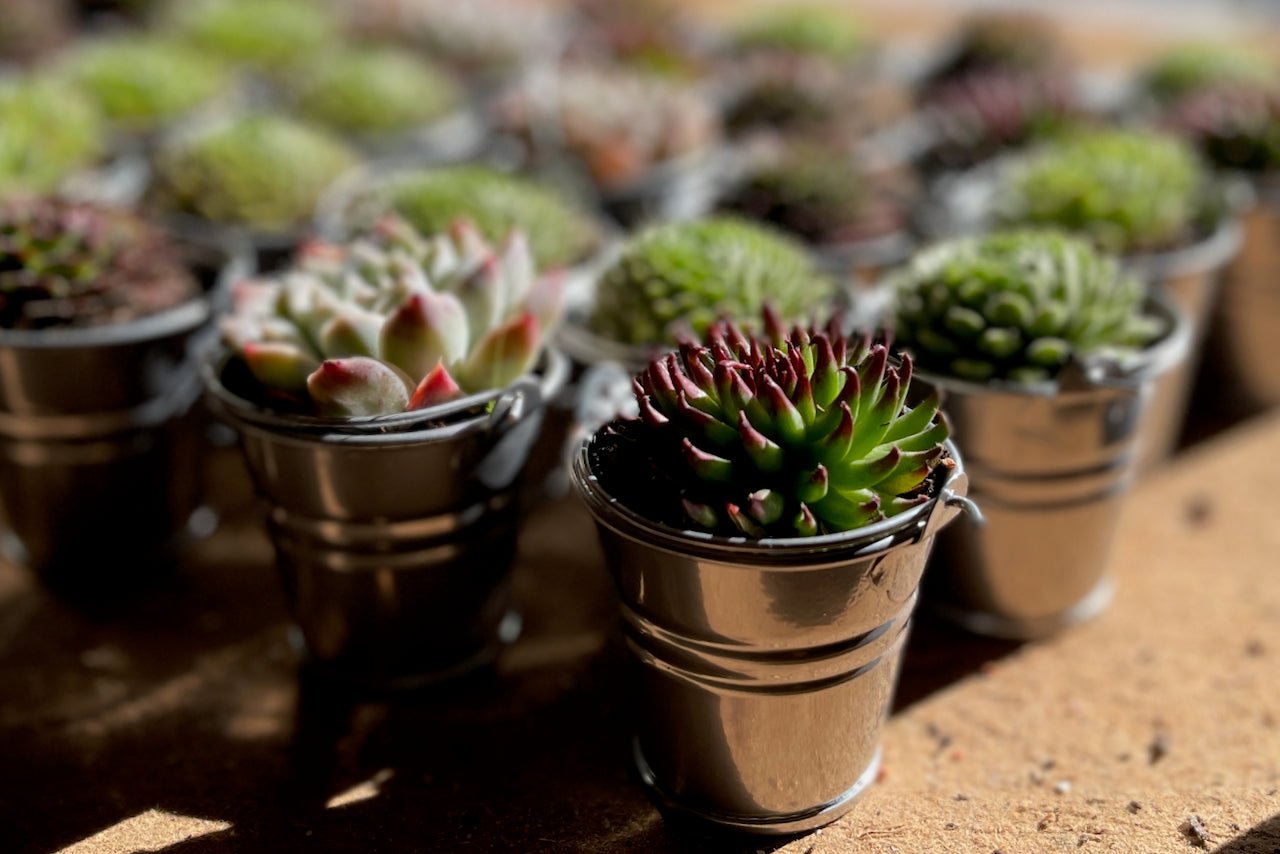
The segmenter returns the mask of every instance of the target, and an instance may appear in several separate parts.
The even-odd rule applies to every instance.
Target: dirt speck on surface
[[[1148,747],[1148,760],[1149,764],[1154,765],[1166,756],[1169,752],[1171,745],[1170,740],[1165,733],[1158,732],[1154,737]]]
[[[1190,497],[1185,507],[1185,518],[1189,525],[1193,527],[1205,526],[1211,521],[1213,513],[1213,505],[1207,495],[1197,494]]]
[[[1207,850],[1210,840],[1209,834],[1200,816],[1192,814],[1179,827],[1180,832],[1196,847]]]
[[[1126,807],[1128,812],[1131,814],[1137,814],[1142,808],[1142,804],[1135,800],[1131,800]]]

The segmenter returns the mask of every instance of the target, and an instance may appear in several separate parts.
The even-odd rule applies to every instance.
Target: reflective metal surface
[[[198,456],[201,448],[198,365],[210,338],[212,308],[223,301],[227,284],[250,270],[243,256],[189,249],[193,266],[205,278],[206,296],[169,311],[123,324],[93,328],[28,331],[0,330],[0,506],[7,521],[3,547],[15,561],[29,566],[55,584],[71,588],[117,585],[158,568],[195,511],[200,497]]]
[[[594,517],[621,598],[625,633],[640,684],[636,765],[655,799],[665,807],[728,827],[763,834],[787,834],[821,826],[844,814],[877,773],[881,724],[889,708],[920,579],[935,533],[960,511],[967,480],[958,465],[933,501],[898,517],[844,534],[753,542],[679,531],[652,523],[613,500],[595,479],[585,443],[574,459],[574,481]]]
[[[510,576],[518,516],[517,488],[531,448],[539,432],[546,403],[567,380],[567,359],[551,350],[540,376],[522,379],[499,394],[480,395],[413,413],[340,422],[271,413],[256,407],[229,391],[220,380],[226,356],[206,364],[205,379],[213,407],[237,428],[253,480],[270,508],[268,522],[291,607],[312,661],[341,679],[372,686],[395,687],[443,678],[487,661],[519,632],[519,620],[511,597]]]
[[[1059,381],[1029,388],[968,383],[922,372],[921,376],[946,390],[944,408],[953,425],[953,438],[964,456],[972,499],[981,506],[986,522],[980,526],[965,520],[943,533],[924,590],[932,607],[974,632],[1012,639],[1036,639],[1095,616],[1109,603],[1111,586],[1106,574],[1111,542],[1152,419],[1163,415],[1152,410],[1162,379],[1179,371],[1190,345],[1191,327],[1172,307],[1152,299],[1152,308],[1168,318],[1174,331],[1145,352],[1141,363],[1116,376],[1088,377],[1079,366],[1069,366]]]

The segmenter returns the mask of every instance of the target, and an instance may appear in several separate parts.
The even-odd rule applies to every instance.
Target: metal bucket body
[[[942,534],[925,592],[933,608],[976,633],[1014,639],[1036,639],[1096,615],[1109,603],[1111,589],[1106,565],[1125,496],[1137,471],[1138,461],[1153,418],[1161,416],[1151,408],[1161,380],[1178,371],[1190,345],[1190,327],[1175,309],[1156,303],[1173,327],[1163,340],[1145,351],[1141,362],[1121,375],[1091,379],[1071,365],[1056,382],[1034,387],[970,383],[924,373],[920,375],[946,391],[944,407],[953,427],[952,436],[965,458],[970,497],[981,506],[985,522],[980,525],[965,521]]]
[[[881,727],[894,695],[900,657],[922,573],[936,531],[957,513],[966,487],[963,471],[957,466],[932,502],[901,516],[845,534],[755,542],[679,531],[652,523],[616,502],[595,479],[585,443],[574,461],[574,480],[594,518],[621,598],[626,640],[638,675],[639,697],[636,764],[652,795],[666,808],[735,829],[768,834],[794,833],[827,824],[846,812],[877,773]]]
[[[563,385],[567,369],[563,356],[551,353],[542,377],[522,379],[504,391],[401,415],[343,422],[270,413],[235,395],[221,383],[223,360],[209,363],[205,378],[213,406],[238,429],[251,476],[268,506],[268,524],[290,605],[312,661],[338,677],[367,685],[394,687],[442,678],[484,662],[519,631],[509,582],[518,520],[517,488],[541,424],[546,401]]]

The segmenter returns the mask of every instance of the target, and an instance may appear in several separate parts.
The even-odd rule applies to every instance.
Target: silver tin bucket
[[[549,350],[541,375],[526,377],[500,392],[481,394],[420,411],[373,418],[339,420],[277,414],[255,406],[226,388],[227,355],[206,362],[205,382],[213,408],[237,428],[252,478],[268,506],[268,524],[289,603],[312,664],[339,680],[377,688],[409,687],[459,674],[490,661],[521,628],[510,585],[519,513],[518,486],[531,448],[539,432],[546,403],[566,381],[567,359]]]
[[[189,247],[186,254],[205,287],[205,296],[168,311],[121,324],[91,328],[30,331],[0,330],[0,506],[7,521],[3,546],[7,555],[70,592],[121,587],[165,566],[200,501],[201,422],[199,365],[212,333],[211,316],[226,299],[228,283],[251,270],[244,256],[228,249]]]
[[[1241,246],[1242,230],[1238,220],[1229,219],[1209,238],[1184,249],[1158,254],[1125,257],[1126,266],[1147,281],[1152,289],[1170,300],[1186,318],[1190,328],[1190,343],[1187,356],[1180,365],[1161,376],[1156,382],[1143,435],[1138,467],[1140,472],[1148,471],[1168,458],[1176,448],[1184,426],[1191,392],[1199,364],[1202,345],[1211,319],[1223,274],[1228,264],[1237,254]]]
[[[638,678],[639,698],[634,758],[644,785],[663,808],[731,829],[761,834],[791,834],[816,828],[842,816],[878,774],[881,726],[890,708],[919,583],[935,533],[966,504],[964,470],[957,464],[933,501],[892,519],[843,534],[752,542],[677,530],[650,522],[607,495],[592,470],[586,442],[574,458],[573,479],[593,516],[622,601],[624,634]]]
[[[1173,307],[1154,297],[1149,303],[1172,323],[1171,333],[1146,351],[1142,362],[1120,376],[1089,378],[1076,366],[1069,366],[1057,382],[1028,387],[975,384],[919,372],[921,377],[945,389],[945,410],[953,426],[953,438],[966,460],[971,498],[983,508],[984,524],[956,524],[941,537],[926,587],[926,600],[943,615],[975,633],[1010,639],[1038,639],[1095,616],[1109,604],[1113,587],[1105,570],[1123,502],[1134,477],[1143,439],[1149,434],[1153,398],[1161,380],[1180,369],[1191,342],[1191,327]]]

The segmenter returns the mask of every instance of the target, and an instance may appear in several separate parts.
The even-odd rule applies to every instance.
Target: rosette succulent
[[[85,95],[66,82],[51,78],[21,77],[0,81],[0,191],[20,189],[35,192],[45,192],[54,189],[72,172],[90,166],[102,156],[105,148],[105,129],[101,114]]]
[[[62,63],[62,71],[94,100],[112,124],[130,130],[152,130],[201,106],[229,89],[233,81],[231,68],[178,42],[140,35],[122,35],[85,43],[69,54]]]
[[[993,203],[993,214],[1000,224],[1056,227],[1086,235],[1104,250],[1124,254],[1166,250],[1190,242],[1212,228],[1220,212],[1209,172],[1190,146],[1171,134],[1134,130],[1093,130],[1077,132],[1042,146],[1014,164],[1002,178]]]
[[[490,246],[469,223],[460,220],[446,233],[424,237],[401,219],[385,218],[367,235],[347,245],[313,243],[304,247],[294,267],[273,280],[242,282],[234,294],[235,312],[224,323],[224,339],[254,379],[258,396],[274,407],[331,417],[372,416],[425,408],[470,393],[502,388],[535,366],[545,332],[558,316],[560,283],[556,277],[538,277],[524,237],[516,230],[499,247]]]
[[[307,119],[342,132],[362,135],[383,134],[407,130],[439,119],[455,108],[461,100],[460,88],[445,72],[415,54],[390,48],[360,48],[325,53],[297,72],[292,85],[297,111]]]
[[[850,530],[885,519],[930,499],[932,470],[952,463],[943,444],[949,434],[946,421],[938,414],[939,396],[936,390],[913,408],[905,406],[913,369],[909,356],[894,366],[885,345],[846,341],[834,323],[824,329],[797,327],[786,331],[775,315],[767,314],[761,333],[749,334],[725,320],[711,326],[703,343],[683,343],[678,351],[658,359],[637,377],[633,385],[640,412],[638,422],[615,422],[615,443],[624,493],[642,489],[664,523],[748,538],[811,536]],[[642,457],[649,471],[633,475],[625,457]]]
[[[551,186],[475,164],[401,172],[392,176],[356,206],[370,212],[394,211],[424,233],[443,231],[454,219],[468,218],[486,239],[496,241],[519,224],[526,235],[537,264],[542,268],[564,267],[582,261],[603,242],[600,228],[590,215]]]
[[[1240,85],[1252,86],[1274,84],[1278,70],[1262,56],[1234,46],[1203,43],[1179,45],[1160,55],[1142,72],[1140,86],[1151,98],[1160,103],[1170,103],[1201,89]]]
[[[29,330],[71,326],[83,327],[123,322],[171,308],[199,295],[199,288],[176,249],[158,229],[124,210],[44,197],[11,197],[0,204],[0,329]]]
[[[264,115],[250,115],[195,130],[166,141],[156,157],[159,204],[172,211],[190,214],[215,222],[240,225],[264,231],[286,231],[308,220],[320,195],[337,177],[357,163],[356,155],[342,142],[311,126],[288,119]]]
[[[167,23],[174,31],[200,49],[236,62],[247,63],[272,72],[286,67],[306,57],[323,53],[339,39],[340,21],[328,0],[190,0],[169,4]]]
[[[834,296],[834,284],[818,273],[804,247],[774,230],[728,216],[652,226],[633,239],[600,278],[589,326],[600,336],[624,344],[647,346],[671,342],[682,327],[700,334],[721,316],[742,320],[757,316],[768,302],[784,317],[796,318],[828,304]]]
[[[1159,322],[1143,314],[1144,289],[1139,280],[1123,271],[1113,257],[1100,254],[1084,240],[1053,231],[1012,231],[948,241],[921,251],[894,278],[897,341],[914,354],[923,369],[971,381],[1003,380],[1028,383],[1052,379],[1073,355],[1082,358],[1101,353],[1118,354],[1146,344],[1161,332]]]

